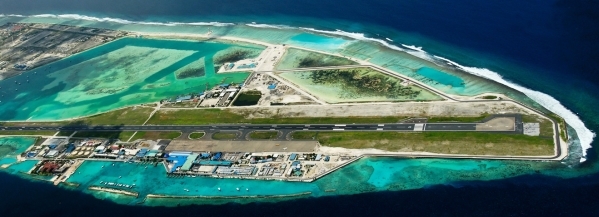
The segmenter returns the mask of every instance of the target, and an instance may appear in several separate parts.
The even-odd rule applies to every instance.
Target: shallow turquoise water
[[[151,164],[137,164],[117,162],[89,161],[85,162],[67,181],[81,184],[78,188],[99,198],[114,199],[118,198],[117,203],[134,204],[142,201],[147,194],[157,194],[175,196],[230,196],[239,197],[250,196],[289,195],[310,192],[309,197],[318,197],[330,195],[349,194],[377,191],[415,189],[438,184],[447,184],[467,180],[489,180],[533,173],[535,168],[527,162],[514,162],[479,160],[410,159],[382,158],[365,158],[343,168],[312,183],[227,179],[180,177],[176,178],[168,177],[162,165],[155,167]],[[117,196],[106,193],[87,190],[90,185],[101,185],[100,181],[128,184],[136,184],[135,188],[125,190],[133,190],[140,194],[139,199],[128,196]],[[193,198],[183,199],[155,198],[145,205],[176,205],[183,200],[189,203],[199,202],[206,203],[206,199],[197,199]],[[233,200],[239,202],[249,202],[253,200],[228,199],[217,202],[224,203]],[[543,166],[559,167],[558,163],[552,162]],[[279,199],[271,198],[270,201]]]
[[[0,23],[7,22],[24,22],[53,23],[122,30],[127,31],[137,31],[157,33],[182,33],[205,34],[212,30],[212,36],[230,36],[251,39],[276,44],[288,44],[326,52],[337,53],[342,55],[360,59],[385,67],[390,70],[411,77],[449,94],[474,96],[483,93],[500,93],[544,111],[544,108],[523,94],[510,88],[489,80],[463,72],[441,67],[429,62],[403,52],[399,52],[379,44],[340,36],[336,37],[319,34],[296,28],[255,28],[244,25],[220,26],[207,26],[195,25],[189,26],[183,25],[177,26],[147,25],[134,23],[125,25],[117,23],[42,17],[36,17],[16,18],[6,17],[0,19]],[[434,81],[418,74],[417,70],[423,67],[429,67],[441,71],[450,76],[458,77],[464,81],[464,87],[453,87]]]
[[[6,154],[2,156],[0,156],[0,165],[13,163],[17,161],[16,157],[22,153],[28,148],[36,141],[36,137],[0,137],[0,145],[4,145],[11,146],[17,149],[14,151]]]
[[[256,56],[264,47],[257,45],[235,45],[217,42],[208,42],[130,38],[124,38],[38,68],[32,71],[1,81],[0,110],[5,111],[0,114],[0,120],[57,120],[95,114],[131,105],[157,101],[183,94],[202,92],[206,89],[221,83],[239,83],[244,81],[249,73],[238,73],[216,74],[211,62],[213,57],[241,49],[250,51]],[[182,79],[175,78],[175,71],[194,64],[202,58],[208,61],[205,76]]]
[[[18,162],[16,157],[22,153],[35,143],[36,139],[35,137],[0,137],[0,144],[6,145],[10,145],[16,148],[15,152],[8,153],[0,157],[0,165],[9,166],[6,168],[1,168],[0,171],[3,172],[7,172],[11,174],[18,175],[27,178],[34,178],[43,180],[47,180],[53,177],[41,176],[25,176],[25,174],[35,166],[39,161],[37,160],[27,160]]]
[[[81,181],[83,186],[98,184],[100,180],[107,181],[122,180],[140,183],[139,191],[143,193],[159,193],[181,195],[214,194],[214,186],[222,186],[223,194],[233,195],[237,193],[246,195],[263,193],[276,194],[283,194],[310,190],[313,196],[318,196],[342,194],[352,194],[376,191],[413,189],[442,184],[453,184],[466,180],[492,180],[537,173],[563,177],[573,177],[591,173],[597,170],[595,163],[583,168],[573,169],[559,162],[537,162],[477,160],[413,159],[367,158],[350,165],[313,183],[292,183],[272,181],[254,181],[226,179],[182,178],[166,178],[162,168],[153,168],[131,164],[118,166],[123,170],[102,172],[95,176],[96,171],[81,169],[82,175],[76,174],[72,177],[73,181]],[[426,80],[426,76],[419,75],[417,71],[424,67],[442,71],[446,74],[464,80],[464,88],[458,88],[436,81],[424,82],[445,92],[461,95],[474,95],[486,92],[502,93],[532,105],[538,105],[522,94],[503,86],[475,76],[439,67],[431,63],[425,62],[410,55],[401,53],[376,44],[356,41],[345,38],[349,43],[338,43],[334,46],[316,46],[312,48],[330,52],[338,52],[344,55],[350,55],[386,67],[399,73],[414,77],[420,80]],[[175,26],[122,25],[103,22],[78,21],[35,18],[28,18],[24,21],[59,23],[135,31],[162,32],[206,33],[210,27],[216,35],[235,36],[260,40],[276,44],[287,43],[300,46],[307,40],[295,40],[294,37],[306,33],[298,30],[256,29],[243,26],[225,27]],[[92,193],[98,197],[103,197],[123,203],[133,203],[136,199],[102,193]],[[156,199],[148,205],[171,205],[168,199]],[[250,188],[250,193],[231,191],[237,186]],[[157,84],[166,83],[173,77],[158,80]],[[188,188],[190,192],[184,192],[182,188]],[[21,99],[28,96],[20,94]],[[124,178],[118,179],[119,174]],[[56,87],[64,85],[59,83]],[[95,166],[101,165],[95,162]]]
[[[435,69],[427,67],[424,67],[417,70],[417,73],[428,78],[445,85],[449,85],[453,88],[465,87],[464,86],[464,82],[461,78]]]
[[[475,180],[493,180],[540,172],[549,175],[555,175],[564,176],[564,174],[580,175],[581,170],[574,170],[559,162],[500,161],[496,160],[466,160],[378,158],[363,158],[312,183],[226,179],[181,177],[175,178],[167,177],[163,165],[144,164],[102,161],[85,161],[66,182],[81,184],[76,189],[92,195],[97,198],[110,200],[118,203],[135,205],[140,203],[151,206],[173,206],[184,204],[204,203],[217,204],[232,202],[246,203],[259,201],[270,202],[293,199],[298,197],[272,198],[249,198],[223,199],[189,198],[185,199],[155,198],[144,201],[145,196],[149,194],[157,194],[175,196],[231,196],[235,197],[289,195],[311,192],[301,197],[320,197],[330,195],[343,195],[392,190],[417,189],[442,184],[459,185],[460,181]],[[139,198],[103,192],[92,191],[88,190],[88,186],[101,185],[100,181],[120,183],[129,185],[136,184],[136,188],[124,190],[133,190],[140,194]],[[29,160],[12,165],[3,171],[22,176],[38,162]],[[19,142],[19,152],[24,150],[35,141],[26,137],[12,137],[1,139]],[[36,179],[47,180],[52,177],[32,177]]]
[[[27,160],[17,163],[13,164],[9,167],[7,169],[9,172],[14,174],[17,173],[26,173],[34,167],[39,161],[37,160]]]
[[[305,48],[317,50],[333,50],[338,49],[349,43],[351,41],[340,38],[329,37],[321,35],[310,34],[306,33],[302,33],[297,35],[290,38],[287,43],[299,46]]]

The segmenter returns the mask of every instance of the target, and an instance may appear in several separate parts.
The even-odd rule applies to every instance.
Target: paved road
[[[378,131],[414,131],[414,123],[401,124],[314,124],[275,124],[271,125],[259,124],[211,125],[148,125],[102,126],[76,126],[46,127],[0,127],[0,130],[24,130],[28,131],[43,130],[84,131],[198,131],[196,130],[209,131],[238,130],[241,131],[264,130],[305,130],[318,131],[333,130]],[[471,131],[475,130],[475,124],[426,124],[426,131],[445,130],[456,130]]]
[[[558,122],[551,117],[540,111],[536,109],[524,104],[520,102],[509,99],[503,99],[497,100],[493,99],[485,100],[462,100],[456,99],[442,92],[427,86],[414,79],[386,69],[375,65],[361,65],[359,66],[371,67],[391,76],[410,81],[422,88],[444,97],[444,98],[458,102],[472,102],[470,101],[482,102],[489,101],[512,102],[531,110],[544,117],[548,119],[552,122],[554,130],[554,142],[557,147],[556,151],[556,155],[551,159],[556,159],[561,157],[565,157],[568,153],[562,153],[562,145],[559,137],[560,135]],[[313,69],[338,69],[349,68],[352,66],[337,66],[335,67],[317,67]],[[308,70],[306,69],[295,69],[290,71]],[[517,124],[516,128],[521,128],[521,124],[519,127]],[[353,65],[357,68],[358,66]]]
[[[27,126],[23,127],[17,126],[10,126],[0,127],[0,130],[4,130],[17,131],[21,130],[26,131],[47,130],[78,131],[182,131],[186,132],[193,131],[227,131],[231,130],[238,131],[272,130],[287,131],[294,131],[298,130],[311,131],[423,131],[475,131],[476,127],[476,123],[429,123],[425,124],[407,123],[388,123],[386,124],[312,124],[308,125],[300,124],[278,124],[274,125],[258,124],[229,124],[207,125],[134,125],[112,126]]]

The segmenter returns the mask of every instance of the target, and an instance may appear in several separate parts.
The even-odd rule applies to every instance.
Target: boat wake
[[[591,130],[587,128],[580,118],[554,98],[544,93],[530,89],[504,79],[501,75],[488,69],[474,67],[464,66],[442,57],[429,54],[420,47],[409,45],[401,44],[402,47],[391,44],[392,40],[366,37],[364,33],[357,33],[347,32],[340,30],[331,31],[300,27],[299,28],[282,25],[260,24],[253,22],[248,24],[239,24],[257,28],[290,29],[298,29],[315,33],[345,37],[361,41],[365,41],[374,42],[393,50],[402,51],[425,60],[434,61],[442,61],[455,66],[470,74],[485,78],[502,84],[517,90],[523,93],[550,111],[564,118],[568,125],[572,127],[577,133],[583,153],[586,157],[586,150],[590,148],[595,135]],[[124,24],[159,25],[164,26],[181,26],[185,25],[202,26],[231,26],[236,24],[232,23],[210,22],[194,22],[190,23],[172,22],[153,22],[133,21],[117,18],[111,18],[107,17],[101,18],[76,14],[63,14],[59,15],[49,14],[45,14],[26,16],[13,14],[5,15],[0,13],[0,17],[19,17],[69,19],[102,22],[110,22]],[[584,157],[580,161],[585,161]]]

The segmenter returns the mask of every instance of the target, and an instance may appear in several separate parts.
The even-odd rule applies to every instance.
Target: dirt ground
[[[416,102],[396,103],[372,103],[345,105],[329,105],[323,106],[317,105],[273,107],[262,107],[258,108],[254,107],[232,107],[227,110],[244,115],[249,118],[289,117],[368,117],[391,116],[420,117],[447,116],[458,116],[462,117],[475,116],[480,116],[484,114],[501,114],[510,113],[533,114],[527,110],[514,103],[497,101],[499,102],[440,102],[420,103]]]
[[[258,73],[250,77],[243,89],[244,90],[256,90],[262,92],[262,97],[256,106],[269,106],[272,104],[303,105],[318,104],[309,98],[303,95],[292,88],[282,83],[270,76],[266,74],[262,73]],[[275,89],[268,89],[268,86],[273,83],[277,85]]]
[[[166,151],[193,151],[197,152],[199,151],[222,152],[313,152],[316,148],[317,145],[315,141],[212,141],[190,140],[174,140],[167,146]]]

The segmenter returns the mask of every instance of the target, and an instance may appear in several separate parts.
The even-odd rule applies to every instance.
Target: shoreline
[[[173,195],[153,194],[149,194],[145,197],[147,198],[158,198],[179,199],[248,199],[253,198],[251,199],[258,198],[278,198],[299,197],[313,194],[311,193],[313,192],[304,192],[300,193],[293,194],[279,195],[258,195],[236,196],[200,196],[202,195],[195,196],[183,196]]]
[[[256,40],[227,36],[211,36],[210,33],[201,34],[185,33],[153,33],[136,31],[127,32],[127,37],[131,37],[132,34],[149,37],[170,38],[180,38],[203,39],[207,39],[226,40],[234,42],[239,42],[250,43],[270,47],[276,45]],[[368,66],[381,71],[385,74],[400,78],[406,81],[412,82],[422,88],[440,96],[451,102],[460,102],[460,100],[454,99],[454,96],[443,92],[429,86],[419,81],[397,73],[393,73],[391,70],[378,66],[366,61],[349,57],[344,57],[338,54],[319,51],[293,46],[289,46],[289,47],[336,56],[346,58],[357,62],[363,65]],[[554,124],[555,137],[554,142],[557,147],[557,158],[564,158],[567,153],[567,147],[560,146],[561,139],[559,132],[559,127],[556,122],[545,114],[535,109],[525,105],[522,103],[512,100],[508,98],[508,100],[491,100],[494,101],[510,101],[524,108],[550,120]],[[76,118],[66,119],[68,120],[73,120],[82,118],[81,116]],[[485,102],[485,100],[477,100],[475,101]],[[24,122],[22,121],[10,121],[13,122]],[[44,121],[47,122],[57,122],[55,121]],[[89,116],[99,115],[98,114],[94,114]],[[561,150],[566,150],[565,153]],[[133,106],[123,107],[126,108]],[[114,109],[117,110],[124,108]],[[277,71],[274,68],[273,71]],[[494,80],[489,82],[495,82]]]
[[[23,71],[21,70],[7,70],[2,73],[8,75],[0,75],[0,80],[6,80],[29,72],[40,67],[59,61],[63,60],[72,56],[98,47],[120,39],[127,36],[120,33],[128,33],[128,31],[123,31],[114,29],[100,28],[91,28],[98,30],[107,30],[112,31],[115,35],[97,34],[91,34],[95,37],[113,37],[112,40],[103,42],[87,48],[84,50],[80,50],[75,53],[65,54],[62,56],[56,56],[51,59],[44,59],[40,60],[42,64],[35,64],[34,67]],[[30,26],[29,28],[45,31],[60,31],[62,30],[53,29],[50,27],[55,26],[69,26],[71,25],[57,24],[35,23],[31,23],[23,22],[23,23],[35,25],[36,24],[49,25],[50,28],[43,28]],[[89,35],[90,33],[81,32],[73,31],[65,31],[69,33],[78,34]],[[20,21],[15,23],[21,23]],[[44,55],[44,53],[41,54]]]
[[[96,186],[89,186],[88,189],[89,190],[104,192],[112,193],[117,194],[123,195],[137,197],[135,198],[139,197],[139,193],[138,192],[123,190],[111,188]]]
[[[325,52],[289,45],[287,47],[313,52],[345,58],[359,63],[357,66],[369,67],[375,69],[385,69],[381,73],[415,83],[418,86],[437,95],[443,99],[438,100],[424,101],[380,101],[372,102],[368,101],[360,102],[344,102],[334,103],[330,105],[349,105],[372,104],[405,103],[435,103],[451,101],[454,102],[458,99],[463,100],[474,100],[483,102],[486,100],[476,100],[477,97],[490,94],[499,96],[509,101],[514,101],[514,100],[502,94],[490,92],[471,96],[465,96],[449,94],[444,93],[421,82],[400,74],[398,73],[392,73],[392,71],[363,60],[343,56],[338,54]],[[208,34],[180,33],[158,33],[135,31],[124,31],[128,34],[113,41],[128,37],[134,37],[138,35],[142,36],[148,36],[152,38],[167,39],[213,39],[227,41],[225,42],[237,43],[241,42],[246,43],[255,44],[268,47],[277,45],[256,40],[227,36],[212,36]],[[140,106],[142,105],[131,105],[113,109],[98,113],[58,120],[14,120],[0,121],[1,122],[10,122],[14,123],[25,122],[57,122],[70,121],[94,116],[123,109]],[[161,108],[166,110],[177,109],[184,109],[182,108]],[[75,54],[64,57],[67,58]],[[156,102],[147,102],[146,104]],[[229,108],[236,108],[234,107],[226,107]],[[194,108],[197,109],[204,109],[202,108]],[[279,70],[273,70],[274,71],[281,71]]]

